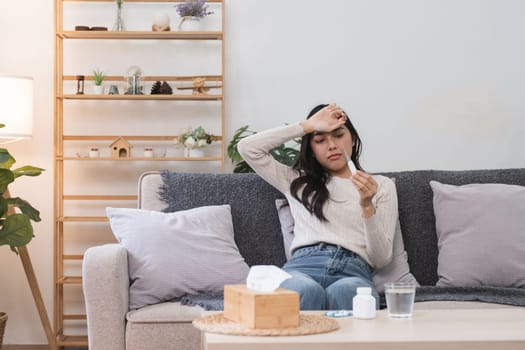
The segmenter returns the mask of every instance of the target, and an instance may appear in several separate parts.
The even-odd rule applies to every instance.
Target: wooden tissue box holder
[[[299,316],[300,306],[299,295],[297,292],[280,288],[273,292],[264,293],[249,289],[244,285],[224,285],[224,317],[232,321],[239,323],[244,326],[255,329],[291,328],[299,326]]]

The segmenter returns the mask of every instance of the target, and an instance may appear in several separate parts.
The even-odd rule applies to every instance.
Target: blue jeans
[[[300,310],[338,310],[343,309],[352,310],[352,299],[356,294],[356,287],[372,287],[372,294],[376,300],[376,308],[379,308],[379,296],[372,280],[372,268],[367,262],[355,253],[338,246],[322,243],[314,245],[298,248],[282,269],[291,274],[292,278],[285,280],[279,287],[296,291],[300,293]]]

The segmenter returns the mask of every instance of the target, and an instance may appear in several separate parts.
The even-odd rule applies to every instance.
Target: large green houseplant
[[[0,148],[0,245],[9,245],[12,251],[18,254],[18,247],[22,247],[28,244],[34,236],[31,220],[37,222],[41,220],[39,212],[26,201],[18,197],[12,198],[8,195],[8,185],[12,183],[20,176],[36,176],[40,175],[43,169],[31,166],[24,166],[19,168],[11,169],[16,161],[11,155],[8,150],[4,148]],[[6,313],[0,312],[0,349],[2,346],[3,338],[7,317]],[[21,213],[17,213],[14,208],[18,208]],[[0,128],[4,128],[5,124],[0,124]]]
[[[236,173],[254,173],[253,169],[244,161],[237,148],[238,143],[247,136],[255,134],[257,132],[249,130],[247,125],[236,130],[231,140],[228,145],[227,149],[229,157],[235,165],[233,172]],[[298,157],[299,153],[298,145],[301,143],[301,138],[293,140],[294,145],[290,146],[285,144],[282,144],[270,150],[270,154],[278,161],[282,163],[290,166],[294,165]]]

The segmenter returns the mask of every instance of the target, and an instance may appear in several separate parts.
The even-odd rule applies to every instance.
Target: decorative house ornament
[[[131,156],[131,146],[129,142],[124,138],[122,137],[118,137],[114,142],[110,144],[111,153],[111,157],[114,158],[130,158]]]

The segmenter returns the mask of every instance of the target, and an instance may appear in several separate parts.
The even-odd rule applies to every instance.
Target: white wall
[[[300,0],[227,0],[227,139],[242,125],[249,124],[255,131],[302,119],[315,103],[336,102],[346,109],[364,140],[363,163],[369,171],[418,169],[457,169],[523,167],[525,163],[525,115],[525,64],[525,2],[518,0],[384,0],[367,1],[337,0],[317,1]],[[33,139],[8,146],[19,163],[43,167],[48,170],[38,178],[21,179],[10,189],[41,210],[43,221],[35,226],[36,237],[29,247],[48,311],[52,318],[53,273],[53,0],[0,1],[0,74],[26,75],[35,77],[35,123]],[[45,343],[45,338],[18,258],[5,247],[0,248],[0,310],[8,312],[10,318],[4,343]],[[148,60],[147,50],[138,59]]]

